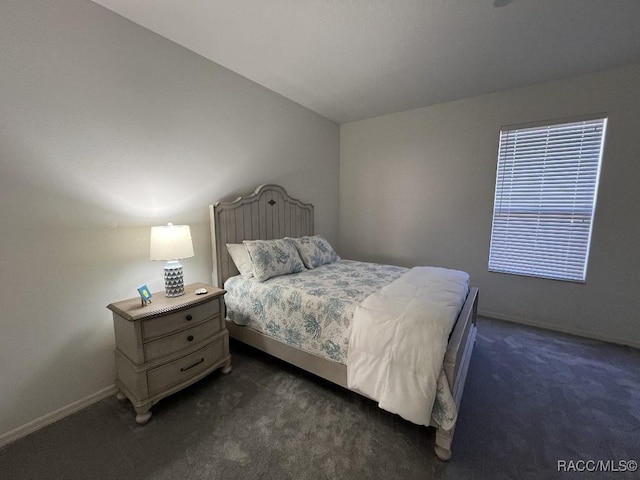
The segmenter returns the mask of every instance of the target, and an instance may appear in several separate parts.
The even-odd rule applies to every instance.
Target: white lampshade
[[[151,227],[150,244],[150,260],[176,260],[186,258],[193,257],[194,253],[190,228],[188,225],[175,225],[169,224],[166,226],[159,226]]]

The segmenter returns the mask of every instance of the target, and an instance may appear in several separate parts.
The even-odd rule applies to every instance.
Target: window
[[[500,136],[489,266],[490,271],[580,282],[585,282],[592,225],[607,119],[602,116],[573,122],[531,126],[502,127]]]

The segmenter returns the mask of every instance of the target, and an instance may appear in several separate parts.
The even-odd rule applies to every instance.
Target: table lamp
[[[157,226],[151,227],[150,244],[150,260],[163,260],[167,262],[164,268],[165,290],[166,297],[176,297],[184,295],[184,291],[183,270],[179,260],[185,258],[193,257],[194,253],[191,235],[189,226],[185,225],[173,225],[170,223],[166,226]]]

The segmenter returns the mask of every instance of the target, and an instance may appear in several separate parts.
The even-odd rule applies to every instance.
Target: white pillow
[[[243,244],[226,244],[227,249],[234,263],[240,274],[244,277],[248,278],[253,276],[253,270],[250,257],[245,245]]]
[[[296,246],[302,260],[304,264],[308,269],[312,269],[321,265],[328,264],[340,260],[340,258],[326,239],[318,234],[314,236],[306,236],[298,238],[286,238],[286,240],[292,243]]]
[[[301,272],[305,268],[296,248],[293,244],[283,239],[278,239],[274,240],[263,240],[243,241],[250,256],[254,277],[261,282],[275,276]]]

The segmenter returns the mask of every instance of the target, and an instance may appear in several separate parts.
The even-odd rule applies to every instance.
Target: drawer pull
[[[204,358],[202,358],[193,364],[187,367],[184,367],[179,370],[182,372],[184,372],[204,362]]]
[[[187,338],[187,342],[188,341],[190,342],[194,340],[194,336],[193,335],[189,335]]]
[[[192,315],[187,315],[186,318],[187,321],[191,321],[193,319]]]

